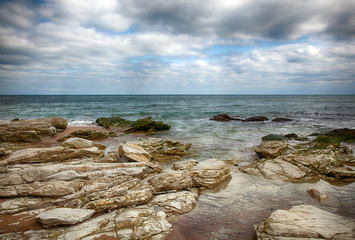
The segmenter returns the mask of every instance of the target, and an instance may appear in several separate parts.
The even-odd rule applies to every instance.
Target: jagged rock
[[[288,145],[288,143],[283,141],[269,141],[261,143],[258,147],[255,148],[255,152],[257,153],[260,158],[272,159],[283,154],[287,149]]]
[[[110,128],[119,130],[123,130],[126,133],[141,132],[145,132],[151,134],[153,134],[159,131],[168,130],[172,127],[167,124],[162,123],[164,122],[153,121],[151,117],[149,117],[135,121],[131,121],[115,116],[108,118],[102,117],[97,119],[96,122],[97,124],[106,128]]]
[[[277,141],[286,140],[287,138],[281,135],[275,134],[269,134],[267,135],[262,137],[262,141]]]
[[[25,184],[6,186],[0,186],[0,197],[9,197],[28,196],[51,197],[59,197],[71,194],[77,190],[82,187],[83,183],[77,182],[54,181],[52,182],[36,182],[29,184]]]
[[[19,120],[4,124],[0,124],[0,142],[38,142],[44,137],[53,135],[57,132],[59,132],[66,128],[68,122],[64,118],[56,117],[49,118],[45,118],[29,120]]]
[[[180,215],[189,212],[195,207],[197,199],[198,199],[198,195],[199,194],[188,191],[180,191],[178,192],[158,195],[154,197],[150,203],[150,204],[154,206],[156,205],[164,208],[165,213],[169,216],[172,215]]]
[[[153,186],[156,192],[159,192],[171,190],[178,190],[187,189],[193,187],[193,183],[192,179],[186,172],[180,171],[167,171],[169,172],[164,172],[157,175],[153,177],[148,180],[149,184]]]
[[[276,118],[271,121],[276,122],[283,122],[294,121],[292,119],[286,118]]]
[[[54,162],[58,162],[67,160],[71,159],[87,157],[102,157],[104,154],[104,152],[95,147],[79,149],[74,149],[63,147],[53,147],[49,148],[32,148],[22,149],[15,152],[11,154],[9,158],[1,164],[14,164],[33,163]]]
[[[254,226],[257,239],[296,239],[336,239],[349,240],[355,238],[354,227],[355,229],[355,222],[351,219],[322,210],[309,205],[293,206],[290,210],[276,210],[265,220],[260,224]]]
[[[195,160],[187,160],[179,162],[178,162],[174,164],[173,165],[173,169],[176,170],[186,170],[196,166],[199,162]]]
[[[200,187],[212,188],[216,186],[220,183],[228,179],[231,175],[231,170],[229,166],[227,165],[222,161],[215,159],[211,159],[202,162],[198,165],[193,168],[189,169],[188,172],[192,178],[193,181],[195,186]]]
[[[78,223],[82,222],[90,218],[95,212],[95,210],[85,209],[62,208],[54,208],[56,209],[49,210],[41,213],[36,216],[36,220],[41,223],[44,227],[49,227],[61,225],[74,225]]]
[[[116,135],[116,133],[112,132],[107,132],[99,131],[92,129],[87,128],[78,130],[72,132],[66,136],[58,140],[59,141],[64,141],[68,139],[77,137],[80,138],[90,140],[100,140],[105,139],[111,137],[115,137]]]
[[[247,118],[241,121],[244,122],[257,122],[270,120],[266,117],[264,116],[255,116],[253,117]]]
[[[73,148],[78,149],[85,148],[89,148],[94,146],[94,144],[93,142],[89,140],[76,137],[75,138],[71,138],[62,143],[62,146],[65,147]]]
[[[119,146],[119,151],[118,149],[119,155],[120,157],[126,161],[135,162],[142,162],[148,165],[153,165],[153,163],[151,160],[153,159],[151,155],[142,147],[136,144],[132,143],[127,143]]]
[[[128,142],[128,143],[135,144],[142,147],[145,150],[152,156],[154,161],[162,162],[171,161],[175,161],[189,154],[190,146],[191,148],[191,143],[186,143],[168,140],[157,138],[148,138],[146,139],[142,139]]]

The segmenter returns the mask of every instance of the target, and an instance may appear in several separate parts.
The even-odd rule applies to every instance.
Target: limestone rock
[[[93,142],[89,140],[76,137],[75,138],[71,138],[62,143],[62,146],[65,147],[73,148],[78,149],[85,148],[89,148],[94,146],[94,144]]]
[[[187,189],[193,187],[193,182],[191,177],[186,172],[182,171],[167,171],[169,172],[164,172],[157,175],[153,177],[148,180],[149,184],[153,186],[156,192],[159,192],[171,190],[178,190]]]
[[[189,212],[195,207],[198,196],[198,195],[199,194],[188,191],[178,191],[180,192],[173,193],[163,194],[155,196],[150,203],[150,204],[154,205],[152,206],[157,205],[164,208],[167,215],[177,214],[180,215]]]
[[[120,146],[119,147],[119,154],[121,158],[127,161],[132,162],[142,162],[148,165],[152,165],[153,163],[151,162],[152,156],[142,147],[136,144],[132,143],[127,143]]]
[[[257,239],[309,239],[336,239],[349,240],[355,238],[355,231],[354,233],[355,224],[354,220],[319,209],[309,205],[293,206],[290,210],[276,210],[265,220],[259,225],[254,225]]]
[[[195,160],[184,160],[186,161],[181,161],[174,164],[173,165],[173,169],[176,170],[186,170],[196,166],[199,162]]]
[[[211,159],[202,162],[198,165],[195,167],[188,170],[188,172],[192,178],[195,186],[200,187],[202,187],[211,188],[228,179],[231,175],[231,170],[229,166],[222,161],[220,160],[215,159]]]
[[[41,213],[37,215],[36,220],[41,223],[44,227],[48,227],[62,225],[73,225],[84,221],[90,218],[95,212],[95,210],[85,209],[60,208],[54,208],[56,209],[49,210]]]
[[[258,147],[256,147],[255,151],[261,159],[262,158],[271,159],[275,158],[279,156],[286,151],[286,150],[288,146],[287,142],[281,141],[269,141],[261,143]]]

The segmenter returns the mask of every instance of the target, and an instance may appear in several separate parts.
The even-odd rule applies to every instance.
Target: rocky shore
[[[352,151],[340,142],[354,142],[354,130],[340,130],[322,135],[310,140],[293,136],[283,137],[277,140],[264,141],[254,149],[259,158],[250,164],[233,164],[217,159],[205,159],[198,161],[192,159],[194,151],[193,146],[189,143],[147,136],[170,129],[169,125],[148,118],[135,121],[127,121],[118,117],[97,119],[97,123],[103,127],[76,129],[63,136],[68,123],[65,119],[58,117],[32,120],[19,120],[0,125],[0,239],[166,239],[172,231],[174,222],[182,215],[192,211],[200,198],[202,203],[210,201],[202,193],[209,189],[215,192],[229,184],[237,188],[246,174],[268,179],[295,183],[306,182],[316,182],[320,179],[336,184],[344,185],[354,182],[355,176],[353,167],[355,163]],[[331,239],[354,239],[354,221],[309,205],[303,205],[274,211],[268,218],[254,226],[256,239],[293,239],[308,238]],[[308,194],[319,202],[331,206],[340,204],[330,196],[315,189],[309,189]],[[236,232],[223,230],[219,239],[232,239]],[[225,195],[229,202],[231,197],[222,190],[221,199]],[[238,175],[235,179],[231,179],[233,173]],[[111,139],[108,144],[102,139]],[[235,202],[225,208],[239,204]],[[256,120],[251,118],[247,121],[266,121]],[[145,135],[131,135],[137,132]]]

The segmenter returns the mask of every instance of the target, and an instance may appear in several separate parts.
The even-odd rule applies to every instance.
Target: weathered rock
[[[56,209],[49,210],[41,213],[36,216],[36,220],[41,223],[44,227],[49,227],[61,225],[74,225],[78,223],[82,222],[90,218],[95,212],[95,210],[85,209],[62,208],[54,208]]]
[[[180,215],[189,212],[195,207],[198,196],[198,195],[199,194],[188,191],[178,191],[180,192],[173,193],[163,194],[155,196],[150,203],[150,204],[154,206],[156,205],[164,208],[165,213],[169,216],[172,215]]]
[[[308,194],[313,198],[319,202],[325,205],[334,207],[338,207],[340,206],[340,202],[339,201],[335,196],[319,192],[317,189],[313,188],[308,190],[307,189]]]
[[[257,239],[311,239],[318,239],[354,239],[355,235],[354,230],[355,226],[355,222],[351,219],[324,211],[309,205],[293,206],[290,210],[277,210],[270,215],[267,219],[260,224],[254,226]]]
[[[64,141],[68,139],[77,137],[80,138],[90,140],[100,140],[105,139],[111,137],[115,137],[117,133],[111,132],[98,131],[93,129],[85,128],[86,129],[82,129],[74,131],[69,134],[63,138],[62,138],[57,141]]]
[[[53,202],[53,198],[47,197],[16,197],[18,198],[7,199],[3,199],[0,204],[0,214],[5,214],[3,215],[9,214],[13,214],[33,209],[37,209],[41,207],[47,207],[47,203],[48,205],[52,200]],[[1,240],[1,236],[0,234],[0,238]]]
[[[283,136],[288,139],[293,139],[298,138],[298,135],[294,133],[290,133],[292,134],[287,134]]]
[[[126,133],[141,132],[145,132],[151,134],[153,134],[159,131],[169,130],[172,127],[167,124],[162,123],[164,122],[153,121],[151,117],[149,117],[135,121],[129,121],[119,117],[115,116],[108,118],[102,117],[97,119],[96,122],[97,124],[106,128],[118,129],[123,131]]]
[[[81,158],[86,157],[102,157],[104,154],[104,152],[95,147],[79,149],[73,149],[65,147],[53,147],[49,148],[32,148],[22,149],[15,152],[11,154],[7,160],[2,163],[5,164],[15,164],[32,163],[55,162],[65,161],[71,159]]]
[[[62,143],[62,146],[72,148],[78,149],[85,148],[89,148],[94,146],[94,144],[93,142],[89,140],[76,137],[75,138],[71,138]]]
[[[248,118],[247,118],[241,121],[246,122],[257,122],[270,120],[266,117],[264,116],[256,116]]]
[[[276,118],[271,121],[276,122],[283,122],[294,121],[292,119],[286,118]]]
[[[174,164],[173,165],[173,169],[176,170],[186,170],[191,168],[197,166],[199,162],[195,160],[184,160],[186,161],[181,161]]]
[[[153,177],[148,180],[149,184],[153,186],[156,192],[159,192],[171,190],[177,190],[188,189],[192,187],[193,187],[193,182],[191,177],[186,172],[182,171],[167,171],[169,172],[164,172],[157,175]]]
[[[281,155],[287,150],[288,144],[287,142],[281,141],[268,141],[262,143],[257,147],[255,148],[255,152],[257,153],[260,158],[272,159],[277,157]]]
[[[153,157],[142,147],[136,144],[132,143],[127,143],[119,146],[119,151],[118,149],[119,155],[123,160],[131,162],[142,162],[148,165],[153,165],[153,162],[150,160],[153,160]]]
[[[195,167],[188,170],[188,172],[192,178],[193,181],[195,186],[200,187],[212,188],[216,186],[220,183],[228,179],[230,179],[229,178],[231,174],[231,170],[229,166],[222,161],[215,159],[211,159],[202,162],[198,165]]]
[[[29,120],[23,120],[13,121],[9,123],[5,124],[0,124],[0,142],[36,142],[41,141],[42,137],[51,136],[57,132],[61,131],[66,128],[68,123],[65,119],[58,117],[52,117],[50,118],[45,118]]]
[[[219,114],[210,118],[210,120],[219,121],[229,121],[233,119],[227,114],[225,113],[223,114]]]
[[[267,135],[262,137],[262,141],[277,141],[286,140],[287,138],[281,135],[275,134],[269,134]]]

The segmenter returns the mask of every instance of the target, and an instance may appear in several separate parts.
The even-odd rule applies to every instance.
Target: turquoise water
[[[90,125],[99,117],[117,115],[127,119],[135,120],[141,118],[152,116],[154,120],[164,121],[172,126],[171,130],[161,135],[165,137],[189,141],[202,149],[200,157],[232,157],[237,154],[241,154],[240,149],[252,146],[260,142],[262,136],[272,133],[286,134],[291,132],[300,135],[308,135],[315,132],[326,131],[335,128],[355,128],[355,96],[290,96],[280,95],[274,96],[268,95],[264,96],[258,95],[247,96],[237,95],[193,95],[183,96],[179,95],[171,96],[162,95],[154,96],[132,96],[110,95],[79,96],[0,96],[0,122],[5,122],[15,118],[22,118],[26,119],[55,116],[60,116],[68,119],[70,125],[83,126]],[[278,117],[287,117],[295,120],[293,122],[281,123],[276,123],[269,121],[264,123],[222,122],[212,121],[208,118],[220,113],[226,113],[246,117],[263,115],[271,119]]]

